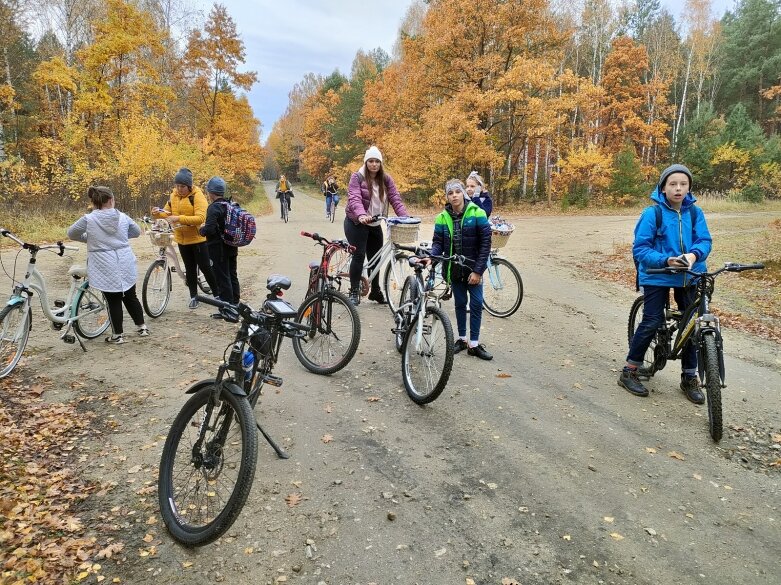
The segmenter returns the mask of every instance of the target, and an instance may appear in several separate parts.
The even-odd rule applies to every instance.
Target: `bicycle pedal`
[[[262,382],[269,385],[277,387],[281,387],[283,383],[283,379],[280,377],[271,374],[267,374],[262,377]]]
[[[63,323],[53,323],[55,322],[51,323],[51,326],[53,330],[57,331],[61,330],[64,325]]]
[[[66,343],[71,344],[75,344],[76,340],[75,336],[71,334],[67,334],[62,337],[62,340]]]
[[[170,266],[169,268],[172,273],[176,273],[177,271],[175,266]]]

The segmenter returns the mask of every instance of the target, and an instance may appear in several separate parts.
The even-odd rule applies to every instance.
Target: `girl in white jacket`
[[[134,322],[140,336],[148,336],[149,332],[144,320],[144,314],[135,289],[137,276],[136,267],[136,259],[129,244],[129,238],[139,237],[141,231],[138,225],[125,214],[115,209],[115,198],[109,187],[97,186],[89,188],[88,195],[94,208],[92,212],[82,217],[68,228],[67,235],[72,240],[86,241],[88,254],[87,272],[90,285],[103,293],[107,303],[112,326],[113,334],[106,338],[107,343],[120,344],[125,342],[123,334],[123,303]]]

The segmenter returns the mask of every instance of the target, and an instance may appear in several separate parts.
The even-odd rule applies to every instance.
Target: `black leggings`
[[[373,258],[382,247],[384,242],[382,226],[355,225],[351,219],[345,217],[344,228],[345,235],[350,244],[357,248],[352,256],[350,267],[350,285],[352,289],[359,288],[365,257]],[[372,281],[371,286],[372,291],[380,291],[379,272]]]
[[[136,288],[134,284],[131,288],[124,292],[103,292],[107,304],[112,327],[114,334],[118,335],[123,333],[123,316],[122,303],[124,305],[137,327],[144,325],[144,313],[136,294]]]
[[[187,244],[185,245],[179,244],[178,248],[183,261],[185,270],[186,282],[191,298],[198,294],[197,283],[197,269],[201,271],[214,294],[217,288],[210,261],[206,243]]]

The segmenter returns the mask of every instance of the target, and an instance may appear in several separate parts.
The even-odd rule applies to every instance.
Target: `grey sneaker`
[[[617,384],[622,387],[635,396],[646,397],[650,394],[648,391],[639,380],[637,370],[633,370],[625,367],[622,371]]]
[[[188,304],[189,309],[195,309],[199,306],[199,302],[197,298],[193,297],[192,297],[189,302],[189,306]]]
[[[123,335],[121,334],[115,335],[113,334],[105,338],[105,342],[112,344],[124,344],[125,342]]]
[[[705,401],[705,397],[701,390],[698,378],[695,376],[691,377],[682,375],[680,387],[688,399],[695,404],[703,404]]]

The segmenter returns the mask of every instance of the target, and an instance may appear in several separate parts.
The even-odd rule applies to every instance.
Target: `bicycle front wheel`
[[[636,330],[642,321],[643,317],[644,297],[641,295],[635,299],[629,313],[628,326],[628,340],[630,346]],[[657,371],[655,355],[658,342],[657,334],[654,336],[643,358],[643,365],[639,368],[643,376],[653,376]]]
[[[503,318],[508,317],[515,313],[520,306],[523,298],[523,285],[520,273],[510,262],[502,258],[491,258],[491,265],[486,269],[487,281],[484,286],[484,299],[483,304],[488,313],[494,316]]]
[[[281,203],[282,207],[282,214],[284,222],[287,223],[289,218],[289,209],[286,199],[285,201],[284,197]]]
[[[395,347],[401,353],[407,329],[409,328],[412,315],[419,294],[416,277],[414,276],[408,276],[404,282],[399,299],[399,305],[396,314]]]
[[[409,264],[407,256],[397,258],[393,257],[384,270],[383,285],[386,300],[392,313],[396,312],[400,305],[400,301],[402,294],[402,290],[408,277],[414,275],[414,270]]]
[[[105,302],[102,293],[89,287],[84,287],[78,294],[76,301],[76,309],[75,316],[79,318],[73,322],[74,328],[77,334],[84,338],[91,339],[96,338],[105,332],[110,324],[110,320],[108,310]]]
[[[332,201],[330,206],[329,209],[329,218],[331,223],[335,222],[336,204]]]
[[[5,306],[0,312],[0,378],[6,377],[16,366],[21,358],[27,343],[31,326],[31,312],[24,302]]]
[[[158,489],[159,504],[163,520],[174,539],[187,546],[201,546],[216,540],[231,527],[247,500],[255,474],[257,455],[257,435],[255,419],[249,403],[245,397],[235,395],[226,388],[222,389],[216,404],[210,404],[214,384],[209,384],[188,400],[174,420],[163,449],[159,470]]]
[[[417,404],[422,405],[433,401],[441,394],[445,387],[452,369],[454,352],[454,342],[451,324],[443,311],[436,307],[426,307],[425,314],[419,314],[407,331],[402,350],[402,375],[406,391],[411,399]],[[418,340],[418,322],[423,319],[422,334]]]
[[[145,312],[152,318],[157,318],[163,313],[169,301],[172,288],[171,277],[171,273],[164,260],[158,259],[151,264],[147,270],[142,287],[142,302]]]
[[[309,327],[309,331],[305,337],[294,337],[292,341],[294,352],[303,366],[315,374],[326,375],[334,373],[345,367],[355,355],[360,339],[361,329],[359,317],[356,309],[343,294],[333,290],[326,290],[322,294],[317,293],[305,299],[299,310],[297,321]]]
[[[709,432],[714,442],[720,442],[723,433],[721,387],[721,378],[719,368],[719,352],[714,334],[704,336],[704,351],[701,352],[700,359],[704,359],[705,385],[709,423]]]

